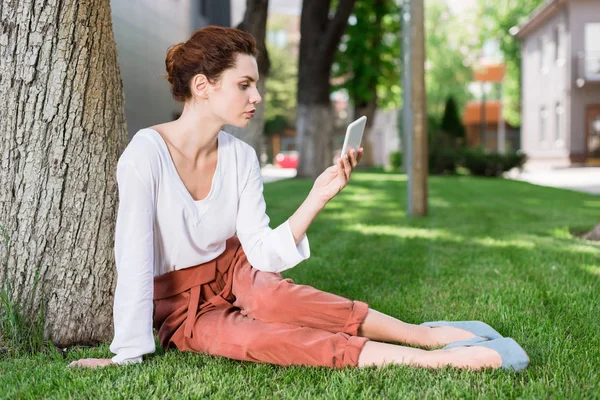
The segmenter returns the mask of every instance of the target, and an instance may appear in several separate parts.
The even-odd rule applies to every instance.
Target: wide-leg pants
[[[272,273],[256,270],[249,263],[236,236],[227,241],[225,252],[214,260],[200,265],[172,272],[156,277],[154,281],[154,295],[155,307],[154,325],[164,348],[174,346],[183,351],[193,351],[240,360],[288,365],[327,366],[333,368],[357,365],[359,355],[368,338],[357,336],[358,327],[365,320],[369,305],[359,301],[354,301],[304,285],[297,285],[290,279],[283,279],[279,273]]]

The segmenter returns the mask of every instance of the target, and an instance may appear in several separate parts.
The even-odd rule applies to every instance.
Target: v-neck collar
[[[216,169],[212,178],[210,190],[206,197],[200,200],[195,200],[186,187],[178,172],[165,140],[159,132],[151,128],[147,128],[156,139],[165,160],[170,174],[178,189],[180,196],[194,217],[194,223],[198,224],[200,220],[209,207],[205,206],[218,194],[221,186],[222,169],[225,147],[224,132],[220,131],[217,137],[217,144],[218,148]]]

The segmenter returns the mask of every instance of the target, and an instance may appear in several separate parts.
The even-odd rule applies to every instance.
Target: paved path
[[[517,171],[512,171],[507,174],[508,178],[532,183],[537,185],[568,189],[593,194],[600,195],[600,167],[579,167],[575,168],[545,169],[526,170],[521,173]]]
[[[581,167],[577,168],[541,169],[526,170],[520,173],[515,170],[508,173],[507,177],[511,179],[528,182],[533,184],[573,190],[593,194],[600,195],[600,167]],[[265,183],[296,177],[296,169],[282,169],[274,167],[264,167],[261,171]]]
[[[286,179],[295,177],[297,172],[296,173],[296,169],[291,169],[286,168],[286,169],[274,167],[262,167],[261,171],[264,183],[266,183]]]

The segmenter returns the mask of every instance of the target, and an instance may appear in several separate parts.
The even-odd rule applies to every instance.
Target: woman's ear
[[[202,98],[206,99],[208,96],[209,82],[207,78],[204,74],[198,74],[193,77],[191,84],[191,93],[194,98]]]

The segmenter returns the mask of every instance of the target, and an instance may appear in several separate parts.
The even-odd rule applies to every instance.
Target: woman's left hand
[[[362,157],[363,153],[363,148],[360,148],[357,153],[352,149],[344,156],[340,157],[334,165],[328,168],[316,179],[312,190],[322,203],[324,205],[339,193],[348,183],[352,172]]]

